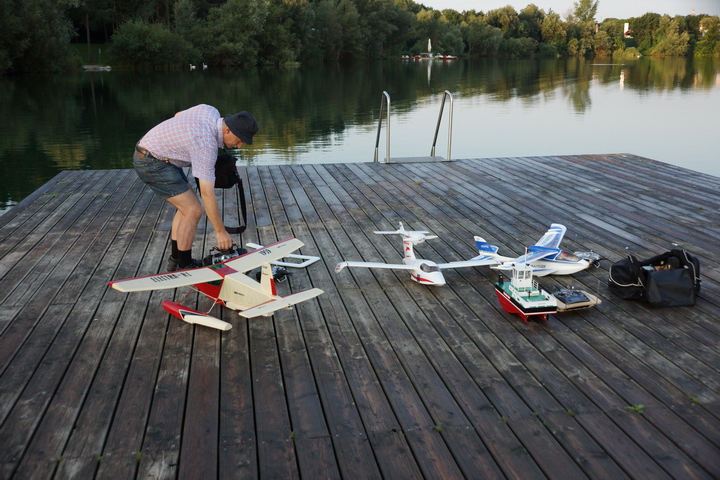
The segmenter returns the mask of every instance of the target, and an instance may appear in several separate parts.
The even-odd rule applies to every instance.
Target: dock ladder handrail
[[[380,109],[378,127],[376,139],[376,143],[374,153],[374,162],[378,162],[378,156],[379,142],[382,125],[383,114],[386,110],[386,150],[385,163],[391,162],[390,151],[390,128],[391,106],[390,96],[387,91],[383,91]],[[435,159],[435,149],[446,100],[449,96],[450,102],[449,111],[447,156],[446,161],[450,161],[451,157],[452,130],[453,118],[453,96],[448,90],[444,90],[443,96],[430,154],[430,159]],[[415,160],[423,159],[421,157]]]

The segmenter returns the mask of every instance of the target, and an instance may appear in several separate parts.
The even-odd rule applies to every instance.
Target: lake
[[[162,72],[81,72],[70,75],[0,79],[0,211],[8,209],[64,169],[131,168],[133,146],[148,129],[182,109],[200,103],[212,104],[225,114],[247,109],[257,117],[261,129],[253,145],[238,152],[239,164],[372,162],[378,133],[378,121],[384,90],[391,97],[390,157],[429,156],[445,90],[453,96],[451,159],[606,153],[632,153],[720,177],[720,136],[718,132],[718,109],[720,105],[720,58],[644,58],[618,61],[610,59],[409,61],[395,60],[359,65]],[[435,154],[447,157],[448,99],[439,132]],[[384,119],[379,144],[379,159],[385,159],[387,125]]]

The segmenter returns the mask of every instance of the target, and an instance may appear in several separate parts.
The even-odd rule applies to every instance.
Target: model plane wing
[[[277,297],[269,301],[251,308],[238,312],[241,317],[251,318],[259,316],[269,316],[274,312],[281,309],[288,308],[296,304],[311,299],[325,292],[318,288],[314,288],[283,297]]]
[[[121,280],[110,281],[109,285],[116,290],[123,292],[133,292],[153,290],[169,289],[220,280],[224,277],[209,268],[194,269],[167,273]]]
[[[562,240],[564,236],[566,231],[566,227],[564,225],[553,223],[548,230],[535,245],[537,246],[557,249]]]
[[[467,260],[438,264],[439,269],[465,268],[463,267],[493,266],[500,263],[495,257],[487,256],[482,256]]]
[[[550,255],[556,254],[559,251],[556,249],[546,248],[537,248],[507,263],[524,264],[528,264],[532,262],[540,260]]]
[[[418,267],[415,266],[402,264],[388,264],[377,262],[346,261],[337,264],[335,268],[336,273],[338,273],[346,267],[355,267],[378,268],[390,269],[407,270],[414,270]]]
[[[304,246],[303,242],[295,238],[289,238],[231,259],[223,263],[227,266],[239,272],[244,273],[260,266],[264,263],[268,263],[285,257],[296,250]]]

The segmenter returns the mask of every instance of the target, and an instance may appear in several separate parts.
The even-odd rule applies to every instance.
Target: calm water
[[[717,128],[720,103],[720,59],[644,59],[619,62],[572,60],[460,61],[442,63],[390,61],[354,67],[312,67],[242,71],[198,71],[133,74],[119,71],[87,73],[66,76],[0,79],[0,211],[22,199],[59,172],[68,169],[130,168],[133,145],[148,129],[182,109],[201,102],[215,105],[224,114],[247,109],[257,116],[261,129],[253,146],[239,152],[240,164],[372,162],[383,90],[391,96],[391,157],[429,156],[443,92],[448,89],[454,97],[454,109],[451,159],[599,153],[633,153],[720,177],[720,136]],[[435,154],[447,157],[447,115],[441,125]],[[385,157],[385,123],[380,137],[379,158]]]

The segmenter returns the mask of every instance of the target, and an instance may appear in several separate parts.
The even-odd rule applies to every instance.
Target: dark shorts
[[[134,152],[133,161],[134,168],[139,178],[151,188],[160,198],[167,199],[179,195],[190,189],[187,177],[182,168],[176,166],[170,163],[159,160],[152,157],[143,155],[136,151]]]

